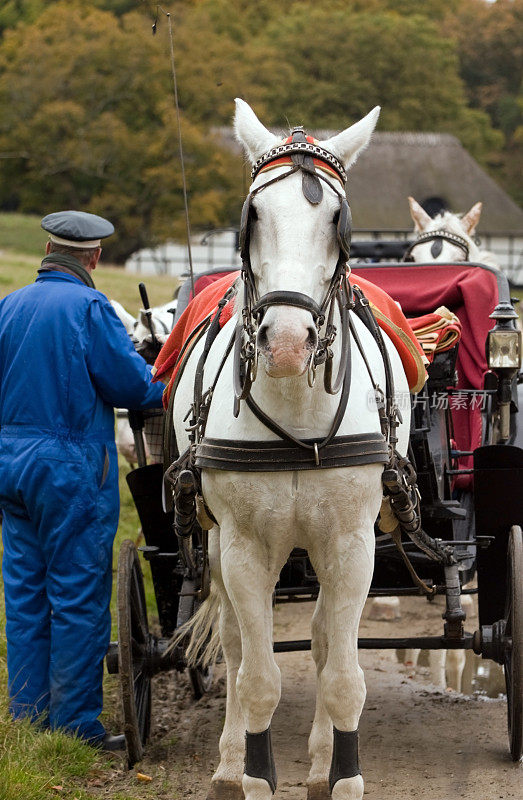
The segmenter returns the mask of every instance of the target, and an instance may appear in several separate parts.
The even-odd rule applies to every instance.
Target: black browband
[[[430,231],[424,233],[420,233],[416,239],[412,242],[404,252],[402,260],[405,261],[413,260],[411,255],[414,248],[420,244],[431,241],[439,241],[440,243],[444,240],[458,247],[464,252],[466,261],[469,257],[469,245],[466,239],[454,233],[441,229],[440,230]],[[434,258],[440,253],[433,253]]]

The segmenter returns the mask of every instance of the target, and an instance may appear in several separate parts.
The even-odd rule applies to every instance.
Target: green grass
[[[16,213],[0,213],[0,252],[7,250],[12,250],[24,254],[36,256],[43,251],[47,239],[47,235],[40,226],[40,217],[35,215],[27,215]]]
[[[121,267],[110,266],[100,263],[92,275],[97,289],[105,293],[109,298],[118,300],[128,311],[136,316],[141,304],[138,285],[141,279],[145,281],[151,306],[161,305],[171,300],[179,282],[177,278],[162,275],[147,276],[144,280],[138,276],[127,272]],[[15,290],[31,283],[35,280],[43,252],[43,247],[36,256],[30,256],[26,254],[0,250],[0,298]]]
[[[153,784],[139,784],[132,772],[123,774],[114,767],[120,763],[59,732],[40,732],[28,723],[13,723],[8,712],[6,653],[5,637],[0,636],[0,800],[49,800],[59,798],[66,800],[94,800],[102,795],[117,800],[143,800],[159,796],[161,775],[156,776]],[[0,297],[33,281],[36,274],[41,248],[37,248],[38,254],[33,255],[28,252],[0,252]],[[120,484],[121,508],[119,525],[114,547],[112,612],[113,626],[112,638],[116,640],[116,603],[115,590],[117,557],[121,542],[128,537],[136,542],[140,527],[134,504],[125,480],[127,466],[123,461],[120,465]],[[120,268],[99,266],[94,275],[97,286],[109,296],[118,299],[134,314],[139,308],[138,278]],[[106,675],[104,681],[104,709],[102,720],[108,729],[115,733],[121,730],[117,676]],[[172,298],[175,280],[164,276],[154,276],[146,280],[151,304],[161,304]],[[156,608],[149,566],[142,560],[150,624],[155,622]],[[0,630],[5,630],[4,606],[1,602],[0,615]],[[0,242],[5,243],[0,226]],[[0,594],[4,593],[0,577]],[[32,220],[26,220],[28,231]],[[0,225],[6,215],[0,215]]]

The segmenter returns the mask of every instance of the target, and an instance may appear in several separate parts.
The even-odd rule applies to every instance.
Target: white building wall
[[[189,259],[186,245],[172,242],[168,242],[156,248],[140,250],[128,259],[125,265],[127,271],[145,276],[153,274],[163,274],[177,277],[189,274]],[[205,244],[201,244],[202,237],[194,238],[192,245],[192,260],[195,273],[224,269],[237,268],[241,266],[240,256],[236,248],[237,237],[233,230],[210,235]],[[494,253],[498,263],[512,283],[518,286],[523,286],[523,231],[520,235],[496,235],[486,233],[482,235],[481,247]],[[353,240],[367,241],[373,239],[389,240],[406,239],[412,235],[410,230],[397,230],[393,231],[353,231]]]

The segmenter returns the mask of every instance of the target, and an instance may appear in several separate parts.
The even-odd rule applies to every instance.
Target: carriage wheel
[[[510,531],[508,544],[505,619],[506,623],[505,632],[507,643],[504,656],[504,666],[507,696],[508,725],[510,750],[513,761],[519,761],[523,752],[523,538],[521,526],[513,526]]]
[[[130,768],[143,757],[144,747],[150,732],[151,716],[151,677],[148,671],[148,654],[151,638],[149,633],[142,572],[136,548],[131,540],[125,540],[122,544],[118,558],[117,581],[118,631],[118,661],[125,734],[129,764]]]
[[[189,669],[189,673],[194,699],[199,700],[204,694],[208,692],[212,684],[213,676],[213,671],[212,667],[193,667]]]
[[[213,676],[213,668],[196,666],[188,669],[194,700],[199,700],[204,694],[208,692],[212,684]],[[199,604],[195,596],[187,595],[183,594],[184,589],[192,589],[192,585],[184,585],[179,601],[178,620],[178,626],[184,624],[196,613]]]

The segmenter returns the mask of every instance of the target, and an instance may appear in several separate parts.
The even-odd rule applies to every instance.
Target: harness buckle
[[[315,462],[316,466],[320,466],[320,459],[319,455],[318,446],[316,442],[314,444],[314,454]]]

